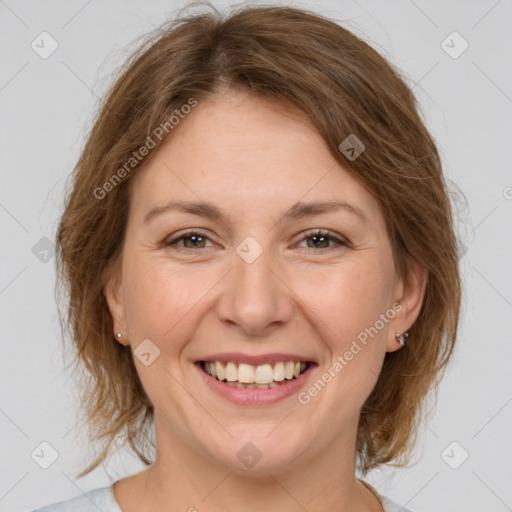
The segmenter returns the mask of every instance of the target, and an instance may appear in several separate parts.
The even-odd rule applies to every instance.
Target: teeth
[[[255,370],[253,366],[248,364],[240,363],[238,369],[238,381],[243,383],[247,383],[260,382],[257,378],[255,380]],[[259,370],[261,367],[256,368]]]
[[[250,365],[245,363],[236,363],[231,361],[226,363],[217,361],[213,362],[205,362],[203,367],[206,372],[220,381],[225,381],[238,387],[253,388],[261,388],[276,387],[281,382],[285,380],[291,380],[298,377],[305,371],[307,364],[299,361],[279,362],[275,363],[273,367],[271,364],[264,364],[257,366]]]
[[[255,373],[254,381],[258,384],[270,384],[274,379],[274,372],[270,364],[265,364],[257,367]],[[240,372],[239,370],[239,375],[241,375]]]
[[[227,381],[233,382],[238,380],[238,370],[236,364],[232,362],[228,362],[226,366],[225,373],[225,377]]]
[[[274,371],[274,380],[280,382],[278,381],[283,381],[285,378],[285,368],[284,363],[280,362],[279,362],[275,364]]]
[[[285,366],[285,378],[289,380],[293,378],[294,374],[294,366],[295,368],[294,362],[287,362]]]
[[[223,367],[221,363],[219,362],[215,362],[215,375],[212,374],[212,376],[216,376],[219,380],[224,380],[225,378],[225,372]]]
[[[266,389],[279,387],[279,383],[273,382],[267,385],[268,384],[253,384],[255,383],[247,384],[243,384],[239,382],[226,382],[226,384],[232,387],[251,389],[257,388],[262,389]]]

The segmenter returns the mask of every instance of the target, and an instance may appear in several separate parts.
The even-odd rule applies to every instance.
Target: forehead
[[[246,213],[252,209],[259,217],[266,211],[270,212],[301,201],[330,200],[344,200],[359,205],[375,222],[379,207],[375,200],[361,184],[343,168],[331,153],[326,143],[307,117],[300,111],[283,107],[246,93],[235,92],[199,102],[193,111],[180,121],[147,165],[143,166],[134,177],[130,207],[138,211],[166,203],[173,199],[213,202],[228,210]]]

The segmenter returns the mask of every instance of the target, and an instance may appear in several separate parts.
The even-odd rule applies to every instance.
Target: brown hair
[[[425,294],[419,317],[410,330],[405,348],[387,355],[375,387],[362,408],[357,437],[357,462],[362,473],[389,461],[403,466],[409,459],[429,390],[436,387],[455,346],[461,295],[456,239],[449,196],[436,146],[419,115],[416,99],[398,72],[370,46],[338,24],[313,12],[287,7],[237,7],[226,16],[214,10],[180,16],[160,27],[129,59],[103,102],[76,166],[57,234],[58,291],[65,292],[66,316],[61,318],[64,329],[68,329],[75,346],[73,357],[90,439],[101,451],[81,475],[87,474],[105,459],[120,434],[145,464],[150,464],[148,431],[155,412],[138,378],[131,352],[113,339],[113,325],[104,294],[107,271],[120,260],[129,203],[129,182],[141,164],[124,166],[173,113],[192,98],[199,101],[219,92],[239,88],[282,105],[294,104],[310,118],[338,161],[377,198],[385,217],[397,269],[404,278],[408,271],[406,256],[418,261],[428,272]],[[355,134],[367,147],[358,159],[350,159],[337,148],[349,134]],[[122,180],[112,183],[115,172]]]

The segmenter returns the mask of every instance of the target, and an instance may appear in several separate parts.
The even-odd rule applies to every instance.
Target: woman
[[[437,148],[421,120],[414,97],[395,69],[365,43],[336,23],[312,13],[288,7],[244,7],[225,17],[208,12],[167,24],[133,56],[107,96],[75,170],[72,186],[58,231],[59,274],[68,299],[67,321],[77,350],[76,370],[81,382],[91,441],[102,449],[81,477],[105,461],[117,436],[121,436],[148,466],[146,470],[70,500],[45,507],[39,511],[195,511],[255,510],[367,512],[404,510],[355,475],[390,462],[403,466],[409,458],[426,394],[437,382],[452,353],[456,339],[461,290],[452,214]],[[155,456],[151,455],[153,424]]]

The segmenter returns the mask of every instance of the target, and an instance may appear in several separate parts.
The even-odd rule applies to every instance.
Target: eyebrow
[[[290,209],[281,212],[279,221],[295,220],[303,218],[341,210],[348,212],[358,217],[366,223],[368,223],[368,219],[362,209],[355,205],[342,201],[317,201],[315,202],[301,202],[295,203]],[[226,223],[226,217],[222,211],[212,203],[206,202],[178,201],[171,201],[164,205],[151,208],[145,215],[143,220],[144,224],[149,222],[161,214],[173,211],[179,211],[215,220]]]

